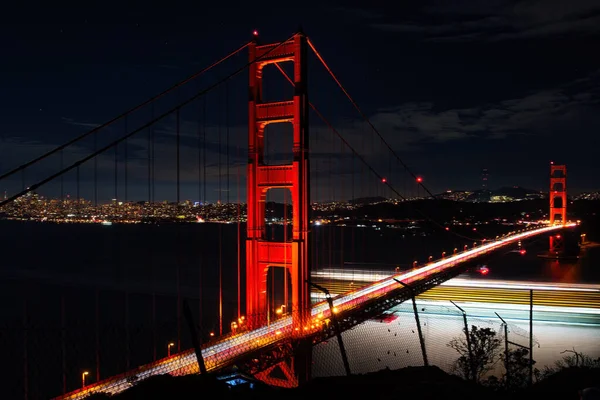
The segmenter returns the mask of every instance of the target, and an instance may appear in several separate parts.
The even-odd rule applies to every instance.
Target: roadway
[[[418,295],[417,299],[437,301],[472,302],[529,305],[529,290],[534,289],[534,305],[539,306],[562,307],[580,307],[600,309],[600,285],[589,285],[561,286],[553,284],[541,284],[537,282],[511,281],[465,280],[461,281],[453,279]],[[361,284],[355,282],[352,286],[348,282],[332,281],[319,281],[318,283],[328,289],[332,293],[344,293],[357,288]],[[314,297],[321,297],[318,293],[314,293]],[[369,283],[362,283],[365,287]]]
[[[363,302],[386,294],[400,287],[394,278],[409,284],[414,283],[495,250],[515,243],[520,240],[558,230],[564,227],[555,225],[515,232],[504,237],[442,259],[405,273],[399,273],[334,299],[334,305],[340,313],[351,312]],[[310,325],[299,327],[292,326],[292,317],[285,317],[274,323],[254,330],[227,336],[204,347],[202,353],[208,371],[213,371],[228,365],[234,360],[245,354],[259,350],[283,339],[309,334],[313,331],[321,329],[322,319],[328,315],[328,305],[324,302],[315,305],[311,311],[313,318]],[[93,393],[101,392],[116,394],[130,387],[131,377],[136,376],[138,381],[154,375],[163,374],[183,375],[198,372],[197,359],[192,349],[183,352],[147,365],[142,366],[118,376],[113,377],[89,385],[84,388],[56,398],[73,400],[82,399]],[[569,228],[576,225],[569,223]]]
[[[479,287],[439,286],[419,295],[418,299],[437,301],[469,302],[492,303],[520,305],[530,305],[529,290],[517,288]],[[559,290],[535,289],[533,299],[534,306],[561,307],[577,307],[600,309],[600,288],[595,290],[585,291]]]

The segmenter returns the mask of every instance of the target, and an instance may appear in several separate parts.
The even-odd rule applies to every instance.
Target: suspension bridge
[[[252,40],[203,70],[124,113],[0,176],[0,181],[7,180],[17,189],[0,202],[0,210],[13,217],[26,207],[28,218],[38,221],[87,222],[104,225],[147,221],[218,222],[218,265],[216,303],[218,331],[191,333],[192,349],[184,350],[181,337],[186,317],[193,326],[191,312],[184,316],[188,297],[181,288],[186,278],[182,260],[176,260],[175,342],[168,345],[169,357],[158,359],[156,353],[156,333],[153,333],[153,361],[134,368],[127,353],[126,373],[107,377],[100,376],[100,333],[95,332],[96,381],[86,385],[87,372],[82,374],[82,388],[71,392],[67,391],[65,336],[62,340],[63,393],[59,399],[80,399],[97,392],[118,393],[145,378],[161,374],[179,375],[224,371],[233,366],[268,383],[286,387],[298,386],[310,378],[311,347],[335,336],[343,350],[341,333],[459,274],[472,263],[539,235],[550,235],[552,252],[560,247],[560,232],[577,224],[567,221],[565,166],[552,166],[549,219],[488,237],[476,228],[466,230],[440,221],[415,206],[412,212],[415,218],[458,243],[451,253],[390,272],[390,276],[332,298],[326,290],[311,281],[311,275],[328,258],[343,259],[343,249],[321,251],[313,233],[315,226],[327,219],[344,227],[350,221],[340,199],[377,197],[389,204],[410,204],[411,197],[435,197],[422,178],[411,170],[358,105],[308,37],[300,32],[281,42],[261,45],[256,32]],[[308,68],[311,54],[362,121],[360,127],[338,129],[308,97]],[[277,87],[268,80],[276,73],[281,83],[290,87],[291,99],[266,100]],[[236,303],[228,313],[223,286],[230,273],[236,276],[233,292],[237,292]],[[237,59],[245,49],[250,57],[227,74],[215,73],[216,68]],[[235,94],[233,79],[247,73],[249,98]],[[247,129],[230,123],[241,113],[232,110],[238,105],[247,107]],[[174,195],[171,204],[156,205],[166,191],[167,181],[174,182]],[[235,225],[236,245],[223,241],[223,225]],[[317,203],[323,203],[327,198],[336,218],[318,216]],[[38,190],[59,193],[60,201],[39,199]],[[325,292],[326,300],[314,304],[310,297],[313,290]],[[278,200],[283,206],[283,214],[277,217],[270,207]],[[136,289],[126,288],[125,319],[130,318],[129,292]],[[24,368],[26,377],[30,361],[25,342]],[[200,303],[197,310],[200,327],[206,322]],[[157,316],[156,297],[152,297],[153,322]],[[241,185],[244,179],[247,202],[243,205]],[[279,125],[291,127],[291,134],[283,135]],[[199,291],[208,286],[200,272]],[[309,115],[320,122],[315,130],[309,122]],[[198,204],[183,201],[194,193]],[[206,301],[206,292],[198,294],[197,302]],[[277,191],[283,193],[275,200],[268,196]],[[237,268],[227,271],[223,264],[234,264]],[[220,91],[216,99],[207,100],[211,93]],[[234,142],[242,138],[247,137],[247,145]],[[281,282],[276,277],[276,271],[283,272]],[[334,113],[337,102],[327,105]],[[144,194],[147,200],[133,202]],[[211,116],[220,121],[210,125]],[[176,244],[184,239],[178,232]],[[24,382],[26,398],[29,383]],[[126,342],[132,341],[127,329]],[[232,203],[231,193],[238,196]]]

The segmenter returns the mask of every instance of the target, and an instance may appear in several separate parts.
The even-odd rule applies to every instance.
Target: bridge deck
[[[409,272],[391,276],[335,298],[334,305],[338,310],[339,318],[343,318],[356,324],[365,319],[353,317],[364,312],[363,307],[369,308],[376,312],[402,302],[405,298],[395,297],[396,304],[389,301],[394,292],[407,291],[392,278],[417,286],[423,282],[429,283],[422,286],[424,291],[448,278],[434,279],[459,265],[521,240],[563,228],[562,226],[557,225],[525,230],[475,248],[450,256]],[[295,338],[310,336],[318,336],[321,332],[331,330],[321,322],[329,316],[328,303],[322,302],[314,306],[311,312],[314,319],[312,324],[301,329],[292,326],[292,317],[285,317],[269,325],[253,330],[229,335],[217,341],[206,344],[202,350],[207,370],[214,371],[227,367],[237,360],[249,354],[253,354],[281,342]],[[195,354],[192,349],[172,356],[90,385],[84,388],[56,398],[73,400],[84,398],[92,393],[101,392],[112,394],[118,393],[130,387],[135,376],[135,381],[162,374],[182,375],[199,372]],[[344,329],[348,329],[352,324],[341,324]],[[576,224],[567,224],[570,228]]]

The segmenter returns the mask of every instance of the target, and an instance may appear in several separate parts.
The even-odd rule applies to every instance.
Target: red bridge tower
[[[549,193],[550,211],[549,220],[551,225],[560,224],[564,226],[567,221],[566,209],[567,205],[566,178],[566,165],[555,165],[551,161],[550,174],[550,189]],[[564,240],[563,236],[560,233],[551,235],[549,241],[549,255],[557,255],[562,252]]]
[[[269,268],[280,267],[291,277],[291,308],[287,313],[292,315],[294,327],[302,327],[310,316],[310,294],[306,281],[309,277],[309,150],[306,52],[307,40],[303,33],[297,33],[293,38],[282,44],[257,45],[254,41],[249,47],[250,70],[249,89],[249,108],[247,202],[246,285],[246,312],[251,326],[257,327],[265,323],[268,311],[267,298],[267,277]],[[289,189],[291,193],[293,234],[290,242],[268,242],[265,234],[265,203],[267,191],[274,188]],[[262,79],[264,66],[283,62],[294,62],[294,95],[292,101],[262,102]],[[291,123],[293,127],[293,160],[289,165],[265,165],[265,129],[267,124]]]
[[[566,179],[566,165],[555,165],[551,162],[550,179],[550,215],[549,217],[551,226],[558,223],[565,225],[567,220],[566,210],[567,204]],[[557,217],[561,217],[558,220]]]

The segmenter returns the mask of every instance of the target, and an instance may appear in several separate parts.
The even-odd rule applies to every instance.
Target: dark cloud
[[[476,107],[462,108],[439,109],[435,103],[406,103],[399,106],[382,109],[371,116],[372,122],[391,144],[394,149],[411,150],[415,151],[422,150],[427,144],[466,140],[474,137],[493,140],[504,139],[512,135],[544,135],[548,136],[560,126],[571,123],[576,123],[580,110],[597,108],[600,103],[600,84],[596,83],[584,88],[579,86],[582,82],[591,81],[595,74],[589,77],[565,84],[560,87],[529,94],[519,98],[509,99]],[[344,132],[351,132],[352,136],[361,137],[363,130],[345,128]],[[587,131],[575,131],[570,138],[574,140],[579,136],[587,136]]]
[[[419,13],[385,13],[385,17],[375,20],[371,18],[366,21],[371,28],[378,30],[392,32],[421,34],[429,41],[460,41],[483,40],[496,41],[523,38],[530,38],[569,34],[587,34],[600,32],[600,3],[594,0],[576,0],[567,2],[560,0],[529,0],[523,1],[497,0],[489,2],[475,2],[469,1],[425,3]]]

